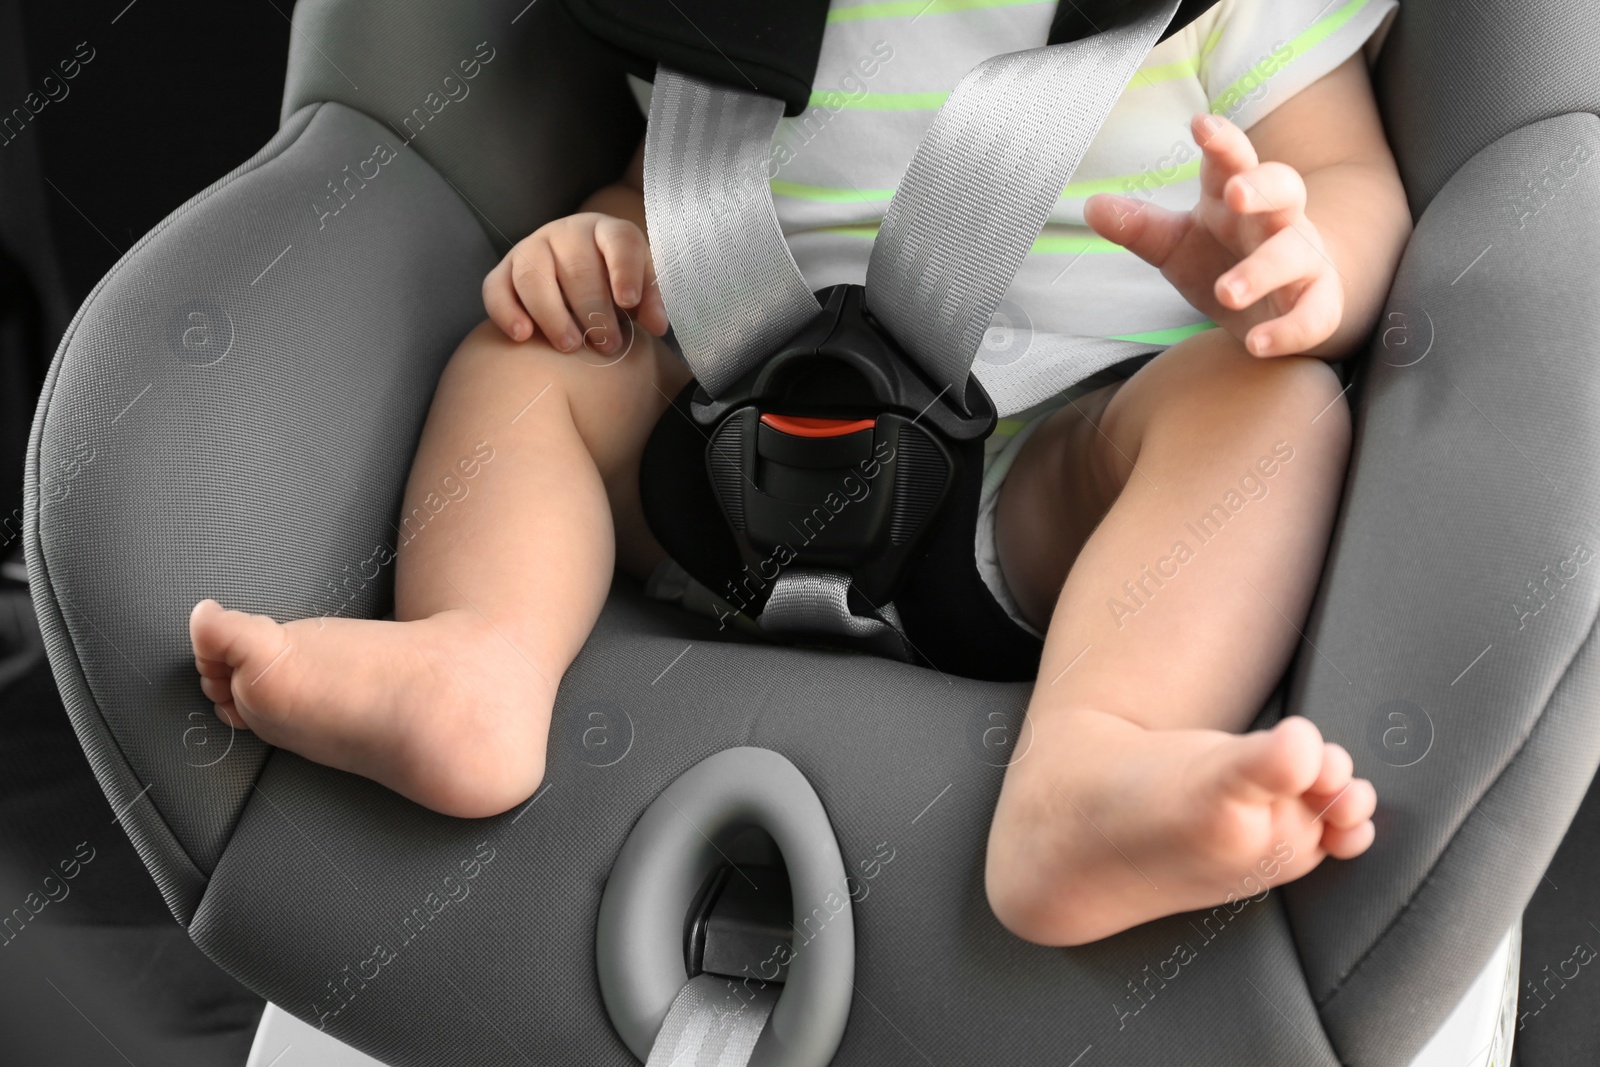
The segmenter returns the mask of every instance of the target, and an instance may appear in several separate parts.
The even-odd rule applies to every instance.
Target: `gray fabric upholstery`
[[[1400,10],[1383,47],[1376,72],[1376,86],[1390,144],[1398,161],[1416,218],[1455,171],[1481,148],[1522,126],[1567,112],[1600,110],[1600,21],[1590,0],[1463,2],[1456,0],[1400,0]]]
[[[127,253],[86,303],[66,335],[39,404],[29,465],[29,510],[25,517],[33,594],[64,699],[101,782],[178,918],[186,922],[268,751],[251,735],[230,736],[195,685],[187,633],[187,610],[200,596],[275,616],[381,614],[391,587],[371,563],[376,544],[386,543],[434,381],[455,344],[482,315],[479,287],[494,254],[464,204],[415,153],[400,147],[337,215],[322,216],[325,186],[394,138],[383,127],[339,104],[322,104],[297,112],[261,154],[187,204]]]
[[[1387,1062],[1396,1033],[1411,1028],[1419,1044],[1443,1019],[1531,896],[1600,763],[1600,729],[1593,712],[1600,676],[1592,634],[1600,599],[1599,558],[1563,565],[1581,546],[1598,553],[1600,390],[1593,351],[1600,324],[1593,259],[1600,242],[1600,119],[1584,114],[1549,119],[1506,136],[1472,158],[1431,202],[1405,254],[1364,383],[1353,468],[1318,604],[1290,703],[1349,749],[1380,795],[1377,842],[1358,863],[1328,864],[1285,891],[1308,978],[1336,1047],[1351,1064]],[[1526,182],[1550,166],[1560,177],[1540,200],[1524,201]],[[1547,583],[1548,605],[1534,598],[1528,583]]]
[[[974,682],[867,656],[722,643],[713,623],[641,599],[632,584],[620,579],[597,629],[562,685],[553,723],[546,785],[529,806],[493,819],[463,822],[430,813],[365,780],[331,771],[281,751],[272,755],[189,929],[201,948],[276,1004],[389,1063],[411,1067],[495,1063],[622,1065],[633,1062],[606,1021],[594,976],[594,920],[605,873],[640,811],[675,777],[710,753],[748,743],[782,752],[807,776],[828,809],[846,866],[868,890],[855,906],[858,994],[835,1065],[845,1067],[891,1064],[1068,1062],[1092,1043],[1091,1063],[1280,1064],[1332,1067],[1275,893],[1233,915],[1176,917],[1080,950],[1053,950],[1025,944],[1000,928],[983,899],[983,842],[1003,771],[981,742],[984,730],[1016,728],[1028,687]],[[604,712],[626,757],[585,757],[582,736]],[[1197,956],[1166,983],[1158,972],[1183,940]],[[1128,985],[1149,981],[1146,1003]]]
[[[616,172],[640,130],[618,73],[572,33],[558,7],[304,0],[298,7],[283,131],[260,155],[186,206],[131,251],[85,305],[58,354],[34,427],[25,522],[32,587],[54,670],[94,769],[178,918],[207,953],[259,993],[393,1064],[631,1062],[604,1018],[594,980],[593,921],[606,870],[639,811],[676,775],[711,752],[743,743],[775,748],[808,775],[832,818],[848,868],[878,871],[856,909],[858,995],[837,1063],[1001,1062],[1246,1064],[1401,1065],[1427,1038],[1531,892],[1599,759],[1589,636],[1600,597],[1585,568],[1515,634],[1511,604],[1593,530],[1593,358],[1595,185],[1588,165],[1558,187],[1548,176],[1574,144],[1596,145],[1592,116],[1565,117],[1515,132],[1464,167],[1423,219],[1393,299],[1361,390],[1357,456],[1331,562],[1288,701],[1348,746],[1383,797],[1376,850],[1221,917],[1178,916],[1078,950],[1024,945],[997,926],[982,896],[982,847],[1001,775],[979,738],[1019,721],[1027,688],[976,683],[867,657],[726,644],[708,623],[645,602],[624,582],[559,693],[545,790],[523,811],[474,822],[434,815],[369,782],[221,733],[194,681],[183,622],[200,595],[280,617],[383,612],[392,576],[367,564],[386,538],[433,382],[457,339],[480,318],[479,280],[503,248]],[[1500,28],[1445,0],[1405,0],[1398,38],[1418,66],[1467,55],[1478,65],[1436,83],[1499,85],[1529,106],[1550,98],[1500,68],[1520,62],[1507,21],[1543,40],[1568,16],[1499,4]],[[1455,106],[1419,96],[1402,103],[1398,144],[1418,207],[1492,134],[1493,122],[1425,133]],[[430,92],[486,39],[497,56],[335,215],[328,196]],[[627,731],[627,756],[599,767],[580,741],[596,710]],[[1431,749],[1414,761],[1386,730],[1419,709],[1431,717]],[[228,355],[206,364],[209,341],[228,336]],[[1388,99],[1410,76],[1389,65]]]
[[[643,135],[644,124],[615,55],[578,28],[556,0],[470,3],[415,0],[301,0],[295,6],[283,115],[316,101],[341,101],[377,120],[415,148],[474,209],[494,245],[502,251],[549,219],[572,212],[587,194],[618,176]],[[580,103],[573,107],[550,106],[557,98]]]

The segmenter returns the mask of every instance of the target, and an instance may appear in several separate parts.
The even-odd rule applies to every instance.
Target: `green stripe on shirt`
[[[776,196],[830,203],[852,203],[885,202],[891,200],[895,190],[893,188],[864,190],[853,187],[846,188],[812,185],[772,178],[769,183],[772,193]]]
[[[1265,73],[1265,77],[1256,70],[1268,57],[1264,56],[1251,70],[1227,87],[1211,104],[1210,111],[1214,114],[1223,114],[1232,109],[1250,92],[1254,91],[1266,78],[1273,77],[1296,59],[1305,54],[1347,23],[1366,6],[1369,0],[1349,0],[1344,6],[1314,23],[1286,44],[1289,56]],[[1247,90],[1244,86],[1253,79],[1254,83]],[[1276,57],[1277,49],[1268,55]]]
[[[1185,326],[1124,335],[1114,335],[1109,339],[1143,343],[1172,345],[1194,334],[1217,328],[1217,324],[1208,320],[1203,322]]]
[[[1122,195],[1130,195],[1144,189],[1177,183],[1199,177],[1202,159],[1197,158],[1174,169],[1168,175],[1157,171],[1149,171],[1128,175],[1121,175],[1070,183],[1064,188],[1062,196],[1069,198],[1085,197],[1098,193],[1114,193]]]
[[[936,111],[943,106],[950,94],[938,91],[903,93],[848,93],[842,90],[814,90],[808,100],[808,106],[833,110],[882,111]],[[1220,39],[1220,28],[1212,32],[1202,46],[1200,56],[1138,69],[1122,90],[1192,77],[1198,78],[1201,65]],[[865,5],[830,13],[830,21],[839,21],[832,15],[856,11],[905,8],[911,13],[928,6],[926,0],[912,0],[908,3],[897,2]],[[968,8],[1011,6],[1022,3],[1035,3],[1041,0],[966,0]],[[955,0],[948,0],[935,6],[941,9],[949,8]]]
[[[1151,171],[1069,183],[1062,191],[1062,197],[1070,199],[1083,198],[1099,193],[1113,193],[1123,195],[1136,195],[1139,191],[1198,178],[1202,160],[1195,159],[1166,173]],[[868,189],[814,185],[773,178],[769,183],[773,195],[825,203],[863,203],[888,202],[896,191],[892,188]]]
[[[1029,249],[1032,254],[1115,254],[1128,252],[1124,247],[1096,236],[1057,234],[1040,235]],[[843,236],[870,240],[876,238],[879,227],[875,224],[825,226],[804,232],[834,233]]]
[[[842,90],[812,91],[808,104],[812,107],[823,107],[831,110],[898,111],[918,110],[937,111],[949,96],[948,92],[880,93],[862,93],[853,96]]]
[[[1188,77],[1197,77],[1201,61],[1199,56],[1137,70],[1125,89],[1140,85],[1146,85]]]
[[[1151,84],[1163,81],[1174,80],[1188,76],[1198,77],[1201,65],[1218,44],[1222,32],[1221,27],[1216,27],[1203,43],[1197,56],[1169,63],[1139,68],[1129,83],[1130,87],[1136,84]]]
[[[1059,255],[1066,254],[1110,254],[1127,253],[1127,249],[1115,243],[1095,235],[1088,236],[1072,234],[1045,234],[1038,237],[1033,243],[1029,250],[1031,254]]]

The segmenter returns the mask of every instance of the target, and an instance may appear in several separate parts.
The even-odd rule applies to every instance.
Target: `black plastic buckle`
[[[961,407],[946,389],[935,386],[865,307],[863,286],[848,283],[819,290],[820,313],[774,354],[715,400],[698,388],[689,410],[709,438],[705,456],[712,487],[747,565],[766,575],[791,564],[851,572],[853,588],[878,604],[891,599],[916,551],[938,516],[963,465],[982,463],[982,444],[997,422],[993,403],[976,379],[969,375]]]
[[[738,864],[717,867],[696,896],[685,929],[685,967],[690,978],[702,973],[784,984],[793,950],[793,910],[788,872],[783,866]]]

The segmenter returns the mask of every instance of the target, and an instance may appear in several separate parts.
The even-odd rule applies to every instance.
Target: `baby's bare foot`
[[[1352,777],[1352,760],[1341,746],[1324,742],[1314,724],[1301,717],[1286,718],[1271,730],[1239,735],[1210,730],[1148,730],[1115,716],[1081,711],[1062,715],[1048,726],[1066,731],[1050,748],[1073,755],[1049,767],[1021,763],[1011,768],[990,834],[986,878],[991,907],[1008,929],[1029,940],[1052,945],[1086,944],[1156,918],[1259,894],[1264,886],[1299,878],[1328,856],[1351,858],[1371,845],[1376,797],[1370,782]]]
[[[213,600],[203,600],[191,612],[190,634],[202,688],[223,720],[314,761],[371,778],[436,811],[464,817],[481,817],[502,812],[533,793],[542,777],[554,687],[522,653],[472,611],[447,611],[423,620],[407,622],[318,618],[280,624],[268,617],[224,609]]]

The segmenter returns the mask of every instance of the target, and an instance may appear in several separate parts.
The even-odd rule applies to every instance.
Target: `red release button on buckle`
[[[852,419],[791,416],[764,413],[760,417],[760,422],[777,431],[795,436],[814,438],[836,437],[871,429],[875,426],[875,419]]]

